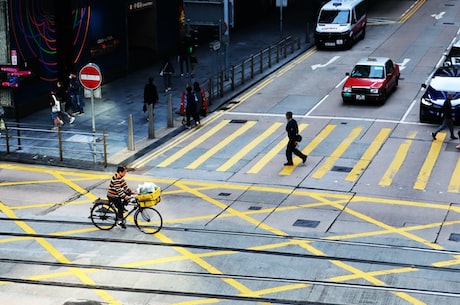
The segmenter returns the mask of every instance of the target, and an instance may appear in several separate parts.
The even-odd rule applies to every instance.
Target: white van
[[[323,5],[319,12],[315,32],[315,41],[317,48],[332,47],[339,47],[350,48],[356,40],[363,39],[365,35],[367,19],[366,0],[333,0]]]

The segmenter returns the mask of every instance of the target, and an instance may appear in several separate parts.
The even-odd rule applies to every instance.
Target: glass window
[[[350,17],[350,11],[348,10],[322,10],[319,19],[319,23],[334,24],[342,24],[349,23]]]

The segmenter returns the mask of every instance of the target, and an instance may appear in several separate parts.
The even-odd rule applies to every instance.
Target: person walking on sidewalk
[[[288,137],[288,143],[286,149],[286,154],[287,162],[283,164],[286,166],[292,166],[293,164],[292,155],[293,153],[301,159],[304,164],[306,162],[307,156],[297,149],[298,143],[301,139],[301,137],[299,134],[298,125],[295,119],[293,119],[293,114],[290,110],[285,114],[287,121],[286,129]]]
[[[116,206],[117,212],[117,220],[116,225],[126,230],[126,226],[123,219],[124,213],[124,209],[125,203],[127,203],[130,197],[134,193],[128,186],[124,178],[127,172],[126,166],[118,166],[116,173],[112,176],[107,193],[107,198]]]
[[[57,86],[56,91],[56,96],[60,103],[60,115],[62,119],[64,116],[68,118],[70,124],[73,124],[75,120],[75,117],[70,115],[67,111],[67,102],[69,99],[69,97],[66,90],[63,85],[62,81],[58,81],[56,85]]]
[[[61,113],[60,102],[57,97],[56,95],[56,91],[57,90],[54,89],[50,90],[49,100],[49,104],[51,108],[51,116],[54,125],[52,129],[55,130],[64,125],[64,123],[60,117]]]
[[[153,112],[154,105],[158,102],[159,98],[158,95],[157,88],[153,82],[154,78],[153,77],[149,77],[148,82],[144,87],[144,106],[143,108],[144,112],[147,112],[150,105],[152,105],[152,110]]]
[[[450,132],[450,138],[451,140],[458,139],[454,134],[453,127],[453,123],[455,119],[453,116],[452,109],[451,99],[453,98],[453,94],[449,93],[443,104],[442,110],[443,116],[443,120],[441,125],[433,132],[432,131],[432,136],[433,140],[436,140],[436,137],[437,133],[444,129],[446,127],[448,127]]]
[[[167,92],[171,90],[171,77],[174,72],[174,68],[171,63],[169,59],[169,57],[165,57],[160,67],[160,76],[162,76],[164,80],[164,91]]]
[[[78,78],[75,72],[71,72],[69,78],[69,87],[68,91],[70,96],[71,101],[74,112],[74,114],[81,115],[85,114],[84,113],[84,106],[83,101],[81,95],[81,86]]]

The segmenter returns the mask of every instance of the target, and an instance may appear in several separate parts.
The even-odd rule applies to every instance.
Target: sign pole
[[[100,87],[102,80],[102,76],[101,72],[99,68],[96,64],[90,63],[83,67],[80,71],[80,82],[86,89],[90,90],[91,94],[91,110],[92,124],[93,142],[92,140],[93,146],[93,160],[96,164],[96,158],[97,154],[96,143],[97,142],[96,135],[95,117],[94,96],[94,90]]]

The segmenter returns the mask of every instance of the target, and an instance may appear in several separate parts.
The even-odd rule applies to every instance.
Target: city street
[[[127,183],[134,189],[143,182],[153,182],[162,188],[161,201],[155,207],[163,217],[163,228],[152,236],[137,230],[132,216],[128,217],[127,229],[98,230],[90,220],[90,210],[96,198],[105,198],[111,170],[94,170],[4,162],[0,164],[0,214],[1,232],[0,303],[42,305],[238,304],[417,305],[455,305],[460,301],[459,265],[460,249],[460,156],[446,129],[433,141],[431,133],[438,125],[420,123],[418,115],[421,84],[427,81],[449,45],[457,39],[458,25],[449,21],[458,20],[460,9],[456,4],[446,9],[442,1],[390,1],[371,16],[365,38],[348,50],[319,50],[310,48],[254,85],[234,96],[222,107],[202,119],[201,126],[179,132],[160,145],[128,161]],[[343,104],[340,93],[346,75],[361,57],[388,56],[400,65],[401,75],[398,87],[383,105]],[[298,147],[308,158],[305,164],[295,156],[294,166],[284,166],[287,140],[285,114],[288,110],[293,112],[303,138]]]

